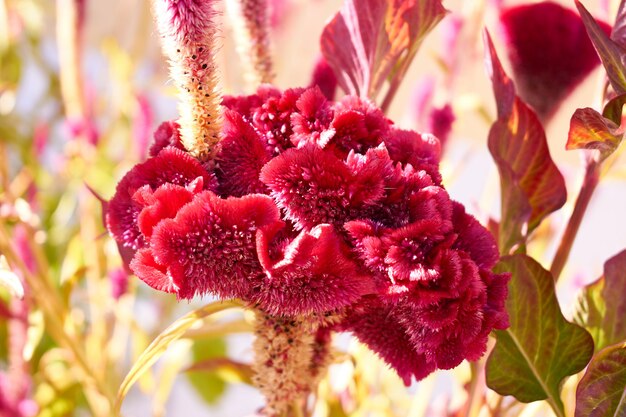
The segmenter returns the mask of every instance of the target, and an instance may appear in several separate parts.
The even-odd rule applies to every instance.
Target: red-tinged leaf
[[[346,93],[366,98],[375,99],[385,80],[393,78],[405,71],[425,36],[447,14],[440,0],[345,0],[343,7],[326,26],[321,37],[321,50],[328,63],[334,70],[339,84]]]
[[[596,354],[589,364],[588,368],[578,385],[576,395],[576,406],[575,417],[621,417],[626,416],[626,343],[621,343],[606,348]]]
[[[506,304],[510,319],[510,329],[495,332],[497,343],[486,363],[486,374],[487,386],[502,395],[511,395],[522,402],[547,400],[558,416],[564,416],[563,405],[560,396],[560,385],[565,378],[582,370],[588,363],[593,353],[593,340],[586,330],[565,320],[558,304],[552,275],[533,259],[525,255],[519,254],[503,258],[495,268],[495,272],[510,272],[512,276],[509,285],[509,294]]]
[[[601,278],[585,287],[578,301],[577,313],[575,319],[590,332],[594,340],[597,352],[607,346],[626,340],[626,297],[623,296],[626,292],[626,250],[608,260],[604,266],[604,274]]]
[[[566,200],[566,190],[563,177],[551,159],[543,126],[534,112],[515,95],[514,86],[504,71],[498,58],[488,33],[485,34],[486,60],[488,71],[492,78],[494,92],[498,106],[498,118],[490,130],[488,141],[489,149],[498,167],[502,193],[499,241],[501,252],[507,253],[518,244],[523,244],[526,238],[548,214],[562,207]]]
[[[614,25],[613,26],[611,34],[611,39],[616,43],[622,47],[626,47],[626,1],[622,0],[620,3]]]
[[[581,149],[598,150],[600,155],[600,161],[604,160],[614,152],[622,141],[623,133],[618,125],[603,116],[592,108],[585,108],[576,110],[571,119],[566,148],[568,150]]]
[[[492,81],[497,108],[498,118],[506,118],[512,111],[516,96],[515,87],[513,82],[505,72],[498,57],[490,35],[488,31],[484,30],[483,35],[483,39],[485,47],[485,65],[487,74]]]
[[[611,99],[604,107],[602,115],[613,122],[618,126],[622,126],[623,116],[623,107],[626,102],[626,94],[622,94]]]
[[[606,71],[610,82],[613,88],[618,94],[622,94],[626,93],[626,70],[624,67],[624,59],[626,55],[626,50],[617,43],[609,38],[592,16],[578,0],[576,0],[576,5],[578,9],[589,36],[596,49]]]

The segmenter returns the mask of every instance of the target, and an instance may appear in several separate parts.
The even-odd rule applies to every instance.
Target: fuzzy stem
[[[575,239],[583,218],[592,196],[598,184],[600,176],[600,168],[601,164],[595,161],[590,161],[587,165],[584,180],[578,196],[575,203],[574,209],[570,217],[551,266],[551,272],[555,281],[557,281],[563,269],[568,258]]]
[[[255,89],[260,84],[273,82],[274,76],[270,50],[269,9],[267,0],[227,0],[226,4],[233,24],[238,54],[246,66],[245,78],[248,84]]]
[[[217,25],[215,21],[217,13],[215,9],[216,0],[153,0],[153,8],[162,41],[162,48],[170,63],[170,74],[178,88],[181,140],[188,152],[204,162],[212,161],[218,152],[221,128],[221,95],[219,91],[216,65],[214,56],[216,48]]]
[[[253,380],[255,384],[266,397],[267,405],[266,411],[269,416],[288,416],[293,417],[303,415],[302,404],[306,403],[307,396],[313,391],[321,373],[319,363],[323,362],[318,359],[319,350],[315,348],[317,342],[316,334],[320,324],[319,320],[306,317],[278,317],[258,312],[255,327],[256,338],[254,343],[255,359],[253,366],[255,373]]]

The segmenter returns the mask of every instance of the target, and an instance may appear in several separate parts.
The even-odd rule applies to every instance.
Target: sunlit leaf
[[[173,323],[160,334],[153,341],[137,360],[132,367],[124,379],[118,391],[115,410],[119,413],[123,401],[126,395],[132,386],[143,373],[154,364],[167,349],[168,345],[183,336],[185,332],[195,324],[199,320],[226,309],[240,306],[241,304],[236,301],[218,301],[195,310],[187,314]]]
[[[585,327],[591,334],[595,343],[596,351],[613,344],[626,340],[626,296],[626,251],[622,251],[607,261],[604,266],[604,274],[601,278],[585,287],[580,297],[576,317],[576,321]]]
[[[622,94],[626,93],[626,71],[624,67],[624,59],[626,52],[624,48],[610,38],[600,27],[594,18],[578,0],[575,2],[588,34],[597,51],[609,78],[609,80],[613,88],[618,94]]]
[[[213,371],[216,369],[204,369],[203,372],[195,372],[203,369],[195,369],[197,364],[205,361],[209,361],[224,357],[227,353],[227,346],[225,340],[218,338],[205,339],[195,340],[192,347],[193,359],[193,365],[186,371],[193,371],[186,374],[192,385],[201,398],[209,404],[213,404],[218,401],[225,391],[226,387],[225,381],[217,374]]]
[[[321,39],[321,49],[327,61],[336,74],[339,84],[346,93],[363,97],[376,98],[385,80],[398,76],[402,76],[417,51],[423,39],[446,14],[440,0],[345,0],[342,8],[325,27]]]
[[[603,116],[592,108],[585,108],[583,109],[577,109],[571,118],[566,149],[570,150],[579,149],[598,150],[600,154],[600,160],[604,160],[614,152],[622,141],[623,133],[618,125]]]
[[[563,177],[551,159],[543,126],[533,111],[515,95],[513,85],[503,70],[488,33],[485,33],[486,61],[489,73],[492,77],[493,87],[498,107],[498,118],[491,128],[488,139],[489,150],[499,170],[502,194],[501,203],[501,216],[499,236],[500,251],[507,254],[515,245],[523,243],[528,235],[534,230],[547,215],[563,206],[566,200],[566,189]]]
[[[575,417],[622,417],[626,415],[626,344],[620,344],[607,347],[596,354],[591,361],[583,377],[578,385],[576,395],[576,406]]]
[[[511,395],[522,402],[530,402],[540,400],[547,400],[558,415],[563,416],[563,406],[560,396],[560,385],[566,376],[575,374],[584,368],[593,354],[593,340],[586,330],[565,320],[562,314],[555,294],[554,281],[550,273],[530,257],[520,254],[503,258],[495,268],[495,272],[508,272],[512,274],[506,308],[510,318],[510,329],[503,331],[494,331],[498,342],[487,361],[486,372],[487,386],[502,395]]]

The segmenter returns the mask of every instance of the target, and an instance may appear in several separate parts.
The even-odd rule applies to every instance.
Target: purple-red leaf
[[[614,25],[612,29],[611,35],[611,39],[619,45],[623,47],[626,47],[626,1],[622,0],[620,3]]]
[[[626,415],[626,343],[621,343],[606,348],[595,355],[591,361],[585,374],[578,385],[576,395],[576,406],[575,417],[621,417]]]
[[[623,107],[626,102],[626,94],[622,94],[611,99],[605,106],[603,110],[602,115],[616,124],[616,125],[621,126],[623,117]]]
[[[591,334],[594,339],[597,351],[607,346],[626,340],[626,300],[624,296],[626,292],[626,249],[607,261],[604,266],[604,276],[585,287],[580,297],[576,317],[576,321],[585,327]]]
[[[577,109],[571,118],[566,149],[570,150],[577,149],[589,149],[598,150],[600,154],[600,160],[604,160],[616,150],[622,140],[623,134],[619,126],[593,109],[588,108]]]
[[[576,0],[576,5],[578,9],[589,36],[596,49],[606,71],[610,82],[613,88],[618,94],[622,94],[626,93],[626,72],[624,66],[624,59],[626,54],[626,50],[607,35],[592,16],[578,0]]]
[[[588,363],[593,353],[593,340],[587,331],[580,327],[567,321],[562,314],[556,297],[554,280],[551,274],[538,263],[526,255],[514,255],[503,258],[495,268],[494,272],[510,272],[509,293],[506,306],[510,321],[509,329],[495,331],[497,343],[486,363],[486,382],[490,388],[502,395],[512,395],[521,402],[547,400],[558,416],[564,416],[563,406],[560,396],[560,387],[565,378],[582,370]]]
[[[346,0],[342,8],[326,26],[321,38],[321,48],[324,56],[337,75],[339,85],[348,94],[375,99],[385,80],[403,76],[424,37],[447,13],[439,0]]]
[[[502,195],[502,211],[499,238],[501,253],[506,253],[517,244],[523,243],[526,236],[532,232],[548,214],[562,207],[566,200],[566,190],[563,177],[551,159],[543,127],[536,115],[525,103],[515,96],[514,87],[504,71],[487,32],[485,38],[488,72],[492,77],[493,87],[498,107],[498,118],[491,128],[488,140],[489,149],[497,165],[500,174]]]

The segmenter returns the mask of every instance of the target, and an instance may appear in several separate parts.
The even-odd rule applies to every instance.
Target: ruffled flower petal
[[[197,295],[212,293],[228,298],[235,297],[248,298],[251,285],[263,271],[258,259],[256,248],[256,234],[259,229],[273,227],[278,223],[282,224],[278,210],[270,198],[263,195],[250,195],[240,198],[221,199],[212,192],[206,191],[195,196],[192,202],[184,206],[173,219],[162,220],[155,228],[150,241],[150,248],[157,263],[167,267],[167,273],[178,286],[177,294],[179,298],[189,299]]]

